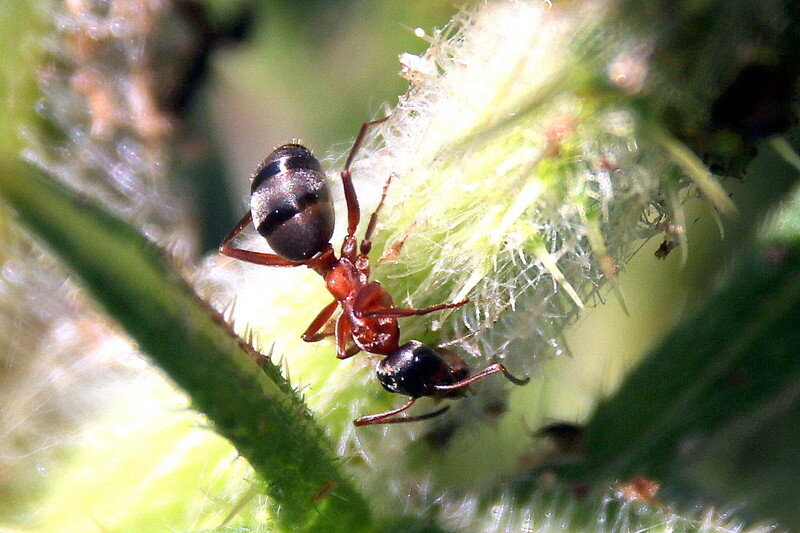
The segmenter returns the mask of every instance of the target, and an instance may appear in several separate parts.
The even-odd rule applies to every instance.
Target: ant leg
[[[247,262],[266,266],[293,267],[305,265],[305,262],[294,262],[286,259],[279,255],[246,250],[232,247],[228,244],[252,221],[252,215],[249,211],[236,226],[223,240],[219,248],[219,252],[223,255]]]
[[[360,426],[378,424],[387,424],[411,422],[425,420],[440,415],[449,409],[448,405],[436,411],[422,415],[408,417],[388,418],[404,411],[413,405],[417,399],[412,397],[409,402],[399,408],[384,412],[384,413],[370,415],[362,417],[353,421],[355,426]]]
[[[346,161],[344,168],[345,171],[349,171],[350,166],[358,150],[359,149],[368,130],[372,127],[382,123],[389,119],[392,115],[388,115],[385,117],[372,121],[363,123],[356,138]]]
[[[379,203],[370,217],[365,235],[360,245],[360,253],[363,255],[368,255],[371,249],[371,237],[377,224],[377,218],[380,211],[383,206],[388,190],[390,183],[395,174],[390,174],[385,183]]]
[[[350,324],[345,315],[342,315],[337,319],[335,331],[337,350],[337,359],[348,359],[362,350],[356,345],[354,345],[349,348],[347,347],[348,341],[352,339],[352,332]]]
[[[228,243],[234,239],[244,228],[247,225],[252,222],[252,212],[248,210],[246,214],[232,230],[226,236],[221,243],[219,249],[221,253],[223,249],[228,247]]]
[[[328,322],[338,306],[338,301],[334,300],[323,308],[311,323],[301,337],[306,342],[315,342],[333,334],[329,332],[320,332],[324,325]]]
[[[503,373],[506,378],[513,383],[521,386],[527,384],[530,380],[530,378],[517,378],[508,372],[504,365],[497,363],[490,366],[473,376],[449,385],[435,385],[434,388],[438,391],[449,391],[459,389],[467,386],[492,374],[499,372]]]
[[[359,345],[353,344],[347,349],[345,357],[343,359],[351,357],[357,354],[361,351],[361,348],[357,346]]]
[[[360,209],[352,180],[350,169],[351,164],[357,152],[361,146],[367,132],[370,128],[387,120],[389,116],[379,119],[379,120],[363,123],[356,138],[346,161],[344,168],[341,173],[341,177],[343,185],[346,203],[348,211],[348,230],[347,237],[343,246],[343,256],[344,254],[344,247],[350,242],[353,249],[353,255],[355,252],[355,246],[354,237],[360,218]]]
[[[348,170],[343,170],[341,174],[344,190],[348,214],[348,230],[342,250],[342,255],[345,255],[345,246],[347,246],[349,240],[352,250],[351,254],[355,252],[355,234],[360,218],[360,209],[352,181],[352,176]]]
[[[445,309],[452,309],[460,307],[469,302],[469,298],[459,302],[453,303],[448,303],[440,304],[426,308],[421,309],[409,308],[396,308],[392,307],[359,313],[356,310],[356,315],[362,318],[398,318],[403,317],[425,315],[437,311]]]

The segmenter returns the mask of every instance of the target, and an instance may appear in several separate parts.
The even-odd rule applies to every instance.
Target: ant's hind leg
[[[229,244],[252,220],[252,213],[249,211],[223,240],[219,248],[219,252],[223,255],[247,262],[266,266],[293,267],[305,265],[305,262],[294,262],[286,259],[279,255],[246,250],[233,247]]]

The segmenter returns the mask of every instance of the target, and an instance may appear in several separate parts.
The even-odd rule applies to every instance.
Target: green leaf
[[[280,524],[287,529],[358,531],[369,527],[370,517],[363,500],[340,471],[328,442],[299,397],[270,361],[256,353],[234,335],[223,318],[196,296],[160,249],[129,226],[25,166],[5,163],[0,166],[0,193],[19,215],[21,221],[70,267],[100,304],[118,321],[155,363],[189,394],[194,407],[206,414],[219,433],[228,438],[264,479]],[[318,502],[317,496],[330,487],[337,487]]]

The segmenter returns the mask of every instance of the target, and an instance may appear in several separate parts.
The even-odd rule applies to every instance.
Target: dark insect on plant
[[[582,445],[584,428],[582,426],[568,422],[553,422],[540,428],[534,433],[534,437],[539,438],[547,438],[554,444],[559,454],[566,455],[579,453]]]
[[[341,174],[348,214],[348,229],[338,259],[330,242],[334,228],[335,216],[329,188],[321,165],[308,149],[299,144],[286,144],[273,151],[254,173],[251,186],[250,210],[222,242],[219,250],[224,255],[259,265],[286,267],[307,266],[322,276],[334,300],[320,311],[302,335],[303,341],[314,342],[335,334],[338,359],[344,359],[363,351],[386,356],[377,365],[377,377],[386,390],[412,397],[403,407],[354,420],[354,425],[383,424],[423,420],[443,413],[448,407],[423,415],[391,418],[412,406],[419,397],[451,398],[460,396],[469,384],[500,371],[513,383],[523,385],[529,380],[513,377],[502,364],[494,364],[470,378],[468,365],[455,354],[447,350],[427,346],[415,340],[399,346],[400,333],[397,318],[424,315],[435,311],[460,307],[469,301],[441,304],[421,309],[395,307],[391,295],[376,281],[369,281],[371,240],[391,179],[387,179],[379,204],[369,220],[364,239],[359,244],[355,234],[360,218],[360,209],[350,170],[351,163],[370,128],[385,121],[387,118],[363,124],[348,156]],[[260,235],[264,237],[275,253],[264,253],[232,247],[230,243],[251,221]],[[326,326],[339,306],[342,310],[333,330]]]

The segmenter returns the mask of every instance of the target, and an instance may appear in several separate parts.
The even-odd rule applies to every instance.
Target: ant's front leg
[[[279,255],[246,250],[232,247],[229,243],[252,221],[252,212],[248,212],[237,225],[223,240],[219,248],[219,252],[223,255],[247,262],[266,266],[289,267],[293,267],[305,265],[305,262],[294,262],[286,259]]]

